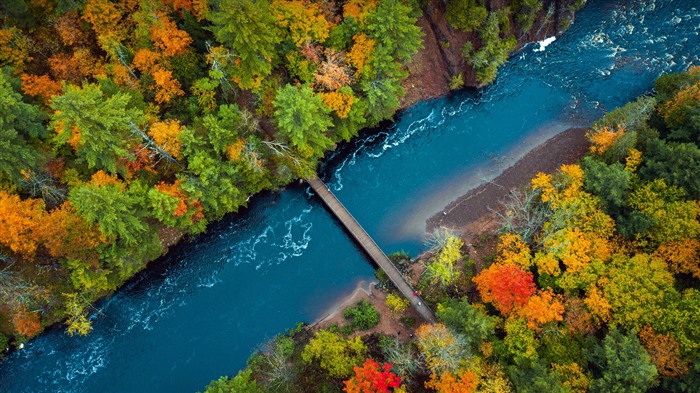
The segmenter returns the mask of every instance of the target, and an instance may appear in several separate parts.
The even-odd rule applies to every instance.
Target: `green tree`
[[[509,318],[506,322],[504,327],[506,335],[503,341],[505,354],[515,359],[519,358],[538,359],[537,349],[539,346],[539,340],[536,338],[533,330],[528,328],[527,323],[524,318]]]
[[[652,140],[647,143],[644,163],[640,170],[640,175],[647,179],[663,178],[668,185],[680,187],[684,189],[689,197],[693,199],[700,199],[700,165],[700,150],[694,143],[668,143],[661,140]]]
[[[591,383],[590,388],[591,392],[612,393],[623,392],[628,393],[645,392],[654,386],[658,373],[648,354],[641,344],[636,334],[632,333],[624,334],[616,329],[612,329],[598,345],[594,346],[589,354],[590,360],[599,369],[599,375]]]
[[[117,93],[107,98],[98,85],[88,84],[83,87],[67,86],[63,95],[53,99],[51,107],[54,111],[51,122],[57,133],[52,140],[59,147],[69,143],[74,147],[79,158],[85,160],[89,168],[102,169],[110,173],[117,173],[118,160],[129,156],[129,149],[133,143],[131,139],[131,127],[138,126],[141,122],[143,115],[141,111],[128,105],[131,98],[128,93]]]
[[[182,151],[187,163],[187,171],[178,175],[183,189],[191,198],[201,201],[206,219],[213,220],[221,218],[224,214],[234,211],[246,202],[247,196],[262,189],[270,184],[264,166],[262,154],[259,153],[256,138],[246,126],[250,114],[241,112],[236,105],[222,105],[216,113],[196,119],[193,126],[183,130],[179,137],[183,144]],[[235,149],[237,154],[231,154]]]
[[[532,27],[537,17],[537,13],[543,8],[543,0],[517,0],[512,2],[516,18],[518,26],[523,33],[528,32]]]
[[[632,173],[626,170],[622,164],[616,163],[608,165],[589,156],[584,158],[583,162],[584,174],[584,186],[586,191],[598,196],[606,212],[614,216],[619,215],[621,211],[627,204],[628,193],[631,187]]]
[[[477,350],[482,342],[489,341],[495,336],[495,330],[496,318],[489,316],[483,311],[471,305],[466,297],[460,301],[452,299],[446,303],[438,305],[436,314],[437,318],[449,328],[461,335],[467,344],[471,346],[472,350]]]
[[[446,19],[453,27],[468,33],[482,26],[488,16],[488,10],[484,6],[483,1],[475,0],[452,0],[447,3],[445,14]]]
[[[209,13],[207,17],[213,23],[212,30],[217,40],[232,50],[234,58],[241,63],[234,68],[233,75],[237,80],[239,85],[244,88],[251,88],[260,83],[261,78],[271,74],[273,62],[276,56],[275,46],[281,41],[280,34],[277,29],[275,16],[270,12],[270,2],[266,0],[221,0],[217,10]]]
[[[454,235],[449,235],[438,254],[434,257],[428,265],[424,273],[425,277],[431,284],[438,285],[444,288],[454,283],[459,278],[460,274],[459,269],[455,267],[455,263],[462,259],[461,249],[464,245],[461,239]]]
[[[274,116],[281,136],[299,151],[300,155],[307,158],[320,156],[334,144],[325,132],[332,124],[329,108],[324,105],[320,97],[314,94],[313,90],[307,84],[299,88],[288,85],[278,91],[273,104],[275,108]]]
[[[668,186],[662,178],[640,185],[630,196],[629,205],[651,224],[647,232],[639,234],[638,238],[644,242],[654,245],[695,237],[700,234],[700,223],[698,219],[700,208],[694,201],[684,201],[684,191],[678,187]]]
[[[399,99],[405,92],[401,84],[402,77],[396,77],[386,76],[375,79],[363,79],[360,83],[360,87],[366,95],[368,106],[367,118],[369,126],[376,126],[381,121],[390,118],[399,107]]]
[[[367,30],[371,38],[377,41],[378,45],[375,49],[375,53],[380,52],[388,56],[401,62],[407,62],[417,50],[422,47],[422,33],[420,28],[416,24],[416,18],[413,14],[412,6],[413,2],[405,2],[398,0],[382,0],[377,7],[376,11],[368,17],[367,26]]]
[[[517,393],[566,393],[569,391],[563,387],[558,372],[551,369],[546,363],[539,359],[520,356],[517,356],[513,365],[509,365],[506,369],[506,373],[515,386]]]
[[[687,289],[679,296],[677,294],[672,296],[672,300],[667,303],[667,307],[662,317],[654,326],[660,331],[669,333],[678,340],[683,355],[690,359],[697,359],[700,355],[700,326],[697,322],[700,318],[700,291],[695,288]]]
[[[101,232],[105,235],[110,242],[114,242],[118,239],[124,241],[126,245],[135,246],[141,243],[142,237],[148,230],[148,226],[143,220],[145,213],[142,208],[143,196],[126,189],[122,183],[100,184],[92,184],[88,183],[73,188],[69,194],[69,199],[79,214],[89,222],[98,224]]]
[[[12,84],[12,80],[4,70],[0,70],[0,180],[8,180],[16,183],[21,180],[23,170],[31,171],[41,160],[41,154],[28,143],[28,139],[46,135],[46,131],[42,123],[44,116],[42,112],[35,106],[22,102],[22,97]]]
[[[358,366],[362,363],[366,349],[364,344],[359,336],[352,339],[345,339],[335,333],[325,330],[319,330],[305,347],[302,353],[302,358],[307,364],[315,360],[319,362],[321,368],[328,372],[331,377],[336,378],[344,378],[349,377],[352,373],[354,366]]]
[[[477,81],[482,84],[487,84],[493,81],[497,74],[498,67],[505,63],[510,53],[516,48],[517,40],[511,35],[509,17],[508,13],[504,10],[500,10],[490,13],[483,27],[480,31],[482,45],[469,59],[471,64],[475,69]]]
[[[252,377],[252,370],[245,370],[239,372],[234,378],[230,379],[226,377],[222,377],[217,380],[211,381],[206,387],[204,393],[263,393],[264,391]]]
[[[645,325],[654,325],[665,311],[665,298],[675,293],[673,286],[674,281],[672,275],[667,269],[666,264],[662,261],[644,254],[638,254],[631,258],[620,255],[613,257],[613,265],[604,281],[605,285],[603,287],[604,296],[613,307],[613,321],[629,328],[640,329]]]
[[[363,299],[356,306],[347,308],[342,315],[350,321],[353,327],[360,330],[366,330],[378,325],[380,318],[380,314],[372,304],[368,301]]]

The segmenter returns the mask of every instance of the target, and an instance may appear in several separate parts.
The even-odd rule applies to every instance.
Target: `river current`
[[[301,321],[311,322],[323,315],[341,296],[351,291],[360,281],[372,279],[372,266],[306,186],[294,184],[282,191],[252,197],[248,208],[211,226],[207,234],[173,248],[166,257],[153,263],[110,298],[98,303],[92,317],[95,330],[86,337],[70,337],[57,327],[30,342],[0,365],[0,392],[195,392],[220,375],[237,373],[250,353],[270,338]],[[470,188],[492,178],[534,146],[568,127],[586,126],[606,112],[650,91],[655,78],[664,73],[681,71],[700,63],[700,4],[693,0],[590,0],[568,32],[541,51],[539,44],[527,45],[502,68],[494,84],[477,92],[462,91],[441,99],[420,103],[402,112],[391,126],[368,132],[337,150],[321,167],[321,175],[344,204],[387,253],[404,250],[415,256],[422,250],[426,219]]]

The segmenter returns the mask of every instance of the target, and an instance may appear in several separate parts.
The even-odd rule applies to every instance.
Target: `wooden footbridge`
[[[306,179],[309,184],[326,205],[342,223],[347,230],[370,257],[386,274],[395,286],[412,305],[423,319],[432,323],[436,322],[436,318],[430,309],[420,297],[414,294],[414,290],[410,286],[405,280],[400,272],[373,240],[323,182],[318,178]]]

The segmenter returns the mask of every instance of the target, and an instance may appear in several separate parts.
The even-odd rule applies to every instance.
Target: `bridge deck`
[[[343,224],[359,244],[379,267],[383,270],[392,282],[417,311],[423,319],[429,322],[436,322],[436,318],[430,309],[426,306],[424,301],[418,296],[414,295],[414,291],[404,279],[402,275],[395,266],[373,240],[323,182],[319,178],[306,179],[316,193]]]

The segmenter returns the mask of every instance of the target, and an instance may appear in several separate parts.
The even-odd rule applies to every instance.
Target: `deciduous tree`
[[[31,199],[21,200],[19,196],[0,190],[0,244],[4,245],[14,252],[21,254],[29,259],[33,258],[41,241],[41,232],[40,227],[45,219],[46,213],[44,206],[44,202],[40,199]]]
[[[24,306],[20,306],[20,309],[15,312],[13,316],[12,321],[14,327],[17,333],[29,337],[33,337],[41,331],[41,327],[39,315],[36,313],[28,311]]]
[[[321,368],[328,372],[331,377],[338,378],[342,378],[350,376],[355,366],[359,365],[363,358],[366,348],[364,344],[359,336],[352,339],[345,339],[336,334],[326,330],[319,330],[309,342],[302,352],[302,359],[308,363],[315,360],[319,362]]]
[[[447,371],[439,375],[432,373],[430,380],[425,383],[426,388],[432,389],[439,393],[470,393],[474,392],[478,384],[478,377],[473,371],[467,370],[461,370],[455,374]]]
[[[514,309],[518,309],[526,305],[530,297],[535,294],[536,290],[532,273],[525,271],[514,265],[506,265],[495,263],[488,268],[484,270],[473,279],[476,284],[483,301],[491,303],[504,315],[511,313]]]
[[[388,393],[401,386],[401,378],[391,372],[392,364],[386,364],[381,365],[372,359],[367,359],[361,367],[355,366],[353,369],[355,376],[343,382],[345,386],[343,390],[348,393]]]
[[[642,344],[661,375],[673,378],[680,377],[688,372],[688,366],[682,358],[677,341],[671,336],[667,334],[657,334],[650,326],[646,326],[639,331],[639,336]]]
[[[464,342],[444,325],[440,323],[435,324],[425,324],[420,326],[416,331],[417,345],[425,357],[427,366],[432,373],[441,374],[448,371],[455,372],[460,369],[462,364],[466,359],[468,354],[466,346]]]
[[[22,85],[22,89],[25,94],[31,96],[40,97],[45,104],[48,104],[53,97],[61,94],[63,88],[60,82],[54,81],[47,75],[40,75],[42,76],[27,74],[21,74]]]
[[[518,314],[526,319],[528,327],[535,330],[540,330],[544,324],[555,321],[563,321],[564,307],[559,296],[555,294],[550,290],[541,291],[537,294],[530,297],[524,307],[518,311]]]
[[[306,0],[273,0],[271,3],[271,11],[276,18],[278,26],[288,32],[286,34],[293,43],[300,47],[305,43],[312,41],[323,43],[329,36],[331,25],[326,19],[320,6],[316,3]]]

